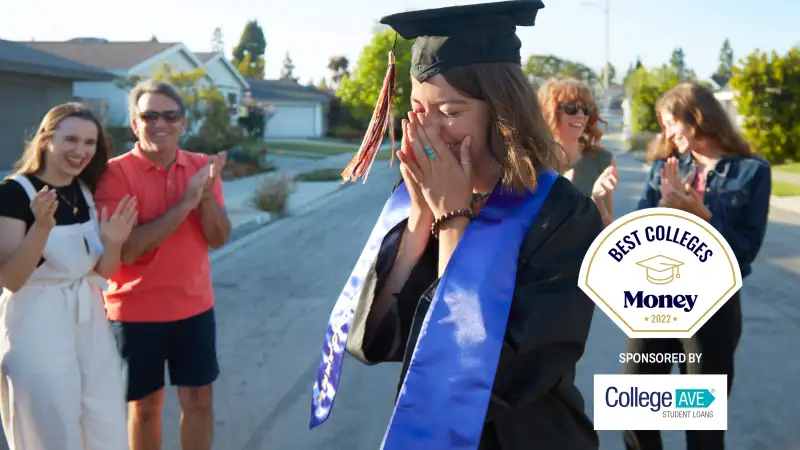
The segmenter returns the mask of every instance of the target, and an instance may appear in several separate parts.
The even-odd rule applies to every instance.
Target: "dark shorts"
[[[128,322],[110,321],[110,326],[117,342],[118,349],[128,366],[128,401],[139,400],[157,391],[165,386],[165,364],[169,371],[170,383],[175,386],[194,387],[204,386],[213,383],[219,375],[220,371],[216,353],[216,326],[213,308],[201,314],[175,322]]]

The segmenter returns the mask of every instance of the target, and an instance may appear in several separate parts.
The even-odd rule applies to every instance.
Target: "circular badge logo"
[[[742,286],[740,269],[734,253],[722,235],[711,225],[693,214],[670,208],[651,208],[633,212],[616,220],[596,238],[583,260],[579,280],[579,287],[631,338],[689,338],[723,306]]]

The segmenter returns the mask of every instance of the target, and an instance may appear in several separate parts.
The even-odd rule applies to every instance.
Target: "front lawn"
[[[772,195],[779,197],[800,196],[800,185],[791,183],[788,183],[776,180],[772,180]]]
[[[794,162],[789,164],[777,165],[773,165],[772,168],[777,171],[789,173],[800,174],[800,162]]]

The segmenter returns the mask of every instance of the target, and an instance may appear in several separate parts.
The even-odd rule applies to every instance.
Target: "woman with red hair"
[[[618,173],[613,155],[599,144],[603,133],[597,122],[605,122],[600,118],[591,92],[588,86],[576,79],[552,79],[539,88],[538,95],[545,118],[549,124],[554,137],[565,151],[565,166],[570,168],[562,175],[571,180],[579,191],[594,200],[603,218],[604,225],[608,226],[613,220],[613,193],[618,182]]]

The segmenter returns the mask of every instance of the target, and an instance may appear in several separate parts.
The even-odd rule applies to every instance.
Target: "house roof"
[[[711,77],[712,81],[718,86],[719,90],[723,90],[728,89],[728,85],[730,80],[730,78],[726,76],[717,74],[713,74]]]
[[[219,53],[211,52],[194,52],[198,59],[204,63],[206,62],[218,54]]]
[[[193,52],[196,57],[203,65],[207,65],[214,61],[220,61],[238,81],[244,89],[249,89],[250,87],[249,82],[238,70],[224,55],[222,52]]]
[[[301,85],[293,80],[270,80],[247,78],[253,97],[259,100],[270,101],[328,102],[331,101],[331,96],[315,88]]]
[[[110,42],[103,39],[80,38],[61,42],[42,42],[38,41],[22,42],[26,46],[90,66],[108,70],[127,70],[146,60],[154,55],[178,44],[148,41],[140,42]]]
[[[5,71],[85,81],[106,81],[115,79],[115,74],[93,67],[21,44],[0,39],[0,67]]]

